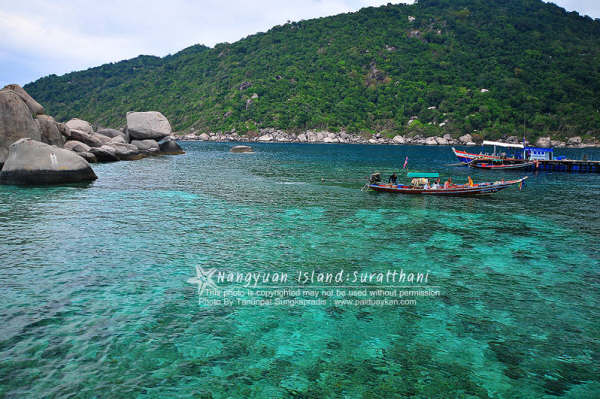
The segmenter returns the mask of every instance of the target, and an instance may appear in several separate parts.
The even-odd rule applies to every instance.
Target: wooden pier
[[[572,160],[565,159],[561,160],[539,160],[528,169],[531,170],[554,171],[580,173],[600,173],[600,161],[590,160]]]

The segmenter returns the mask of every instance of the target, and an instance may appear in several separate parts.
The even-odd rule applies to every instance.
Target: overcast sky
[[[200,43],[211,46],[221,42],[233,42],[253,33],[265,31],[277,24],[358,10],[363,7],[387,4],[390,0],[210,0],[105,0],[101,1],[83,0],[0,0],[0,87],[10,83],[24,84],[50,74],[62,74],[107,63],[135,57],[140,54],[163,56],[175,53],[191,45]],[[600,0],[554,0],[555,4],[595,18],[600,18]]]

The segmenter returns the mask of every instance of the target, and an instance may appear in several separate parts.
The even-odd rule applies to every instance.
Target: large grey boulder
[[[150,153],[155,153],[159,152],[160,149],[158,144],[155,140],[149,139],[145,139],[147,140],[133,140],[132,139],[131,144],[137,147],[140,151]]]
[[[31,111],[19,95],[12,90],[4,89],[0,91],[0,165],[8,158],[9,146],[16,141],[22,138],[29,138],[40,141],[41,139],[41,132],[39,124],[33,119]]]
[[[438,143],[436,139],[436,137],[427,137],[424,144],[429,145],[438,145]]]
[[[578,146],[582,144],[582,138],[579,136],[568,138],[567,145],[572,146]]]
[[[12,90],[14,92],[23,100],[30,110],[32,114],[36,115],[43,114],[44,110],[43,106],[31,97],[22,87],[17,84],[10,84],[6,86],[5,85],[4,89]]]
[[[235,146],[230,149],[230,152],[235,153],[252,153],[253,151],[252,147],[244,145],[237,145],[239,146]]]
[[[397,135],[393,137],[393,142],[396,144],[405,144],[406,142],[406,140],[404,136],[400,135]]]
[[[92,125],[88,122],[77,118],[74,118],[66,122],[66,127],[67,126],[72,130],[78,130],[84,132],[88,134],[92,134],[93,133],[93,129]]]
[[[91,135],[103,144],[101,145],[105,145],[110,143],[111,142],[111,138],[108,137],[100,134],[94,133]]]
[[[110,144],[114,143],[127,144],[127,143],[123,136],[117,136],[110,139]]]
[[[86,160],[69,150],[59,148],[28,138],[23,138],[10,145],[8,157],[0,174],[0,184],[9,184],[32,185],[69,183],[95,180],[97,177]]]
[[[140,151],[136,146],[131,144],[111,143],[111,147],[115,149],[115,155],[121,160],[136,160],[144,158],[144,154],[140,152]]]
[[[471,135],[470,134],[466,134],[464,135],[459,137],[459,139],[458,139],[461,144],[466,144],[474,141]]]
[[[162,154],[169,155],[173,155],[184,154],[185,152],[174,139],[168,139],[159,143],[159,147],[161,155]]]
[[[544,148],[550,148],[551,146],[551,138],[549,137],[541,137],[537,139],[536,143],[535,143],[537,147]]]
[[[83,158],[89,163],[94,163],[98,162],[97,158],[92,153],[88,152],[77,152],[77,155],[81,156]]]
[[[448,145],[450,145],[455,144],[455,140],[453,138],[450,134],[444,134],[442,138],[445,140]]]
[[[159,140],[171,134],[171,127],[169,122],[165,116],[162,113],[154,111],[149,111],[147,112],[128,112],[126,117],[127,121],[127,130],[131,139],[140,140],[152,139]]]
[[[66,149],[79,153],[86,152],[90,152],[91,147],[84,143],[74,140],[70,140],[65,143],[63,147]]]
[[[100,140],[93,135],[83,131],[71,128],[71,139],[82,142],[92,147],[100,147],[104,144]]]
[[[448,145],[449,143],[448,139],[447,139],[444,137],[435,137],[435,139],[438,145]]]
[[[90,151],[96,158],[100,162],[115,162],[120,160],[116,155],[116,150],[109,146],[104,145],[98,148],[91,148]]]
[[[61,134],[67,139],[69,139],[71,136],[71,131],[69,127],[64,123],[58,123],[57,126]]]
[[[104,129],[100,129],[95,133],[99,134],[112,138],[119,137],[119,136],[123,137],[125,143],[126,142],[130,142],[129,137],[127,133],[119,130],[108,128],[102,128]]]
[[[263,135],[259,137],[258,137],[257,141],[265,142],[269,142],[273,141],[273,136],[268,134],[264,135]]]
[[[39,125],[41,133],[41,141],[47,144],[54,145],[59,147],[63,147],[65,140],[64,136],[60,132],[58,124],[51,116],[45,115],[39,115],[36,119]]]

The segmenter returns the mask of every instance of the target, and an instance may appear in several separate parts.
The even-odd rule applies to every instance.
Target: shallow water
[[[231,143],[183,143],[186,155],[93,166],[99,178],[93,184],[46,188],[0,187],[0,398],[72,397],[89,398],[365,397],[408,397],[575,398],[600,396],[600,178],[599,174],[532,173],[524,190],[510,189],[486,198],[427,198],[360,192],[366,176],[377,169],[385,174],[400,169],[407,155],[410,170],[437,171],[460,182],[471,175],[476,182],[519,176],[519,171],[490,172],[446,165],[456,162],[448,147],[271,144],[253,144],[255,154],[230,154]],[[417,303],[378,306],[341,304],[335,287],[356,285],[377,287],[379,283],[308,284],[327,302],[319,305],[267,306],[244,304],[206,305],[201,299],[219,297],[186,281],[196,275],[195,266],[219,271],[289,273],[287,284],[261,283],[263,294],[279,286],[293,286],[298,272],[337,273],[400,271],[429,273],[428,286],[440,292],[440,296],[411,298]],[[242,288],[242,299],[252,299],[243,284],[220,282],[219,290]],[[600,159],[599,150],[585,150],[590,158]],[[565,150],[570,156],[581,156],[584,150]],[[304,292],[295,299],[308,299]]]

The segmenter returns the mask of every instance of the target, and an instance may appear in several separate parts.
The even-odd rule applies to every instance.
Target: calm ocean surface
[[[520,176],[523,172],[492,172],[445,165],[456,162],[449,147],[270,144],[253,144],[255,154],[230,154],[231,143],[182,143],[188,154],[93,166],[99,179],[91,185],[42,188],[0,187],[0,398],[292,398],[377,398],[400,397],[429,398],[600,398],[600,174],[532,173],[524,190],[510,189],[486,198],[427,198],[360,192],[366,176],[377,169],[385,174],[400,169],[407,155],[410,171],[437,171],[462,183],[470,174],[476,182]],[[416,304],[378,306],[334,303],[337,293],[325,297],[326,304],[297,306],[245,304],[202,304],[197,285],[186,281],[196,276],[196,267],[237,272],[289,272],[292,287],[299,272],[337,273],[401,271],[429,273],[428,284],[441,292],[438,297],[414,297]],[[600,150],[555,150],[559,154],[600,159]],[[243,288],[243,284],[222,284],[219,288]]]

